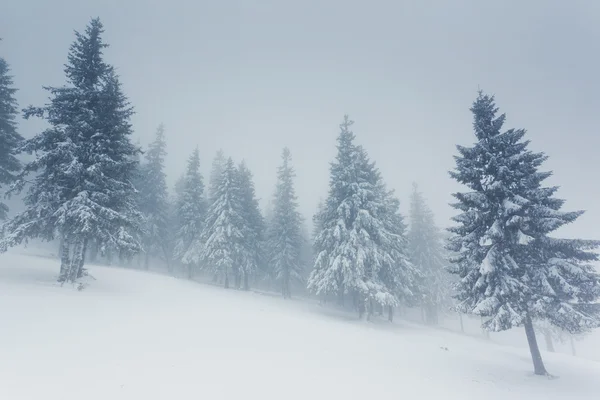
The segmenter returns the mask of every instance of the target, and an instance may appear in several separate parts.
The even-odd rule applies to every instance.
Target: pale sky
[[[562,230],[563,235],[600,239],[600,188],[596,181],[600,165],[598,128],[600,52],[600,1],[523,0],[495,1],[467,0],[362,1],[350,0],[255,1],[109,0],[3,0],[0,16],[0,54],[11,66],[21,106],[43,104],[47,96],[41,86],[64,83],[63,67],[75,28],[82,32],[91,17],[99,16],[105,25],[106,60],[118,69],[125,91],[137,112],[133,119],[136,138],[147,145],[160,122],[165,124],[169,143],[167,169],[171,185],[184,170],[187,157],[195,146],[199,145],[206,180],[213,154],[220,148],[238,161],[244,158],[255,175],[257,192],[264,202],[271,197],[282,146],[290,147],[297,172],[297,191],[303,214],[309,219],[319,199],[327,195],[330,162],[334,156],[338,126],[346,112],[355,121],[354,132],[380,168],[386,183],[396,190],[406,213],[412,181],[418,181],[442,227],[449,225],[451,193],[461,188],[449,178],[456,144],[469,145],[474,141],[469,108],[479,88],[496,95],[499,108],[508,115],[506,127],[527,128],[532,150],[545,152],[551,157],[544,167],[556,173],[549,183],[561,185],[559,196],[567,199],[566,208],[589,210],[577,223]],[[40,130],[40,123],[22,123],[21,132],[28,137]]]

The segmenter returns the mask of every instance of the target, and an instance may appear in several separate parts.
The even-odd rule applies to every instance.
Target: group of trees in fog
[[[227,288],[249,289],[256,281],[274,284],[285,298],[291,298],[294,287],[305,287],[324,302],[333,299],[343,305],[350,304],[365,319],[386,313],[391,321],[398,306],[420,306],[426,322],[437,325],[440,313],[451,309],[482,317],[483,327],[490,332],[524,327],[537,375],[546,373],[534,332],[581,334],[600,325],[600,277],[593,266],[599,241],[557,239],[552,232],[582,216],[582,212],[561,211],[564,201],[554,196],[558,188],[542,185],[551,174],[540,170],[547,156],[531,151],[523,129],[504,129],[505,115],[499,114],[493,97],[480,92],[471,109],[476,142],[469,147],[457,146],[456,167],[449,175],[468,189],[454,194],[456,215],[448,236],[436,226],[433,214],[419,188],[414,185],[407,222],[399,210],[400,203],[364,147],[357,144],[348,115],[340,124],[336,158],[331,162],[328,194],[314,215],[312,239],[307,236],[294,186],[295,170],[290,149],[284,147],[268,214],[261,213],[251,171],[243,161],[236,162],[221,151],[215,156],[207,185],[200,171],[200,151],[194,148],[172,194],[168,188],[164,162],[167,155],[168,131],[162,124],[145,152],[132,142],[131,106],[123,92],[114,68],[103,60],[102,24],[95,18],[71,45],[65,71],[66,85],[48,88],[49,103],[41,107],[27,107],[22,116],[44,118],[48,127],[27,140],[17,132],[18,109],[8,64],[0,57],[0,182],[7,195],[23,194],[24,210],[3,222],[0,252],[34,238],[60,242],[59,282],[81,283],[86,274],[86,257],[149,269],[152,260],[162,260],[171,274],[182,269],[190,280],[200,273]],[[7,218],[8,207],[0,201],[0,218]],[[31,155],[22,166],[19,156],[22,152]]]

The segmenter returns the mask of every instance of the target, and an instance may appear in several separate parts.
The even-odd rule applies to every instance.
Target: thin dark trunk
[[[372,316],[373,318],[374,310],[374,305],[372,299],[369,299],[367,305],[368,305],[367,316],[367,320],[371,320]]]
[[[483,327],[484,320],[482,315],[481,317],[482,331],[483,335],[486,339],[490,339],[490,334],[488,330],[484,328]]]
[[[462,333],[465,333],[463,319],[462,313],[458,312],[459,318],[461,330]]]
[[[225,271],[224,274],[224,288],[227,289],[229,288],[229,279],[227,271]]]
[[[144,267],[145,270],[149,270],[149,254],[146,250],[145,254]]]
[[[547,349],[547,351],[551,352],[555,352],[555,350],[551,333],[547,332],[543,332]]]
[[[391,322],[393,322],[394,314],[394,308],[392,306],[388,306],[388,320]]]
[[[61,252],[60,250],[61,258],[61,264],[59,276],[57,281],[63,283],[67,280],[70,262],[70,242],[66,237],[61,240]]]
[[[546,375],[548,374],[545,368],[541,355],[537,341],[532,321],[530,316],[527,316],[525,322],[524,326],[528,342],[533,363],[534,367],[534,373],[537,375]]]

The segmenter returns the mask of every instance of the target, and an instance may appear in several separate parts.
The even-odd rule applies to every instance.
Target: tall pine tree
[[[164,162],[167,154],[165,132],[164,127],[161,123],[157,130],[155,139],[150,145],[145,154],[145,160],[140,169],[140,177],[138,191],[138,199],[139,207],[145,219],[145,232],[143,240],[145,255],[145,268],[148,269],[150,256],[162,257],[171,271],[171,242],[169,232],[170,217],[169,212],[169,200]]]
[[[415,182],[411,196],[410,209],[409,252],[412,264],[423,274],[422,297],[420,302],[426,317],[426,321],[430,324],[438,324],[438,312],[445,306],[449,306],[450,293],[448,289],[449,285],[448,273],[445,269],[447,265],[440,233],[435,224],[434,215],[426,203],[425,199]]]
[[[258,199],[256,197],[252,174],[243,161],[238,167],[237,172],[237,182],[240,198],[240,203],[243,225],[240,227],[244,233],[243,249],[236,267],[240,269],[236,274],[236,285],[238,288],[242,286],[242,279],[244,290],[249,290],[249,279],[257,270],[264,261],[264,220],[260,210]]]
[[[76,39],[70,49],[65,72],[68,84],[59,88],[48,88],[51,96],[49,104],[41,108],[29,107],[25,113],[25,117],[38,116],[46,119],[50,127],[26,142],[23,147],[26,152],[35,154],[35,159],[27,164],[14,190],[18,191],[25,186],[27,174],[36,173],[25,197],[25,210],[6,224],[6,236],[0,245],[0,251],[34,237],[50,240],[57,234],[62,238],[60,281],[74,281],[82,276],[87,244],[91,239],[101,243],[103,247],[129,253],[138,251],[140,246],[134,234],[140,227],[131,179],[136,167],[135,155],[139,150],[130,142],[131,128],[129,120],[133,111],[121,90],[121,86],[113,68],[103,61],[103,51],[107,46],[102,40],[103,27],[99,19],[93,19],[83,34],[76,32]]]
[[[17,102],[14,96],[16,90],[13,86],[13,82],[9,67],[6,61],[0,57],[0,189],[5,185],[13,183],[16,178],[16,174],[22,166],[16,156],[18,146],[22,143],[23,139],[17,132],[16,118],[18,114],[17,106]],[[9,208],[0,200],[0,220],[5,219]]]
[[[302,219],[298,209],[298,205],[293,182],[295,175],[294,169],[291,165],[291,154],[289,148],[284,148],[282,155],[282,165],[278,168],[276,189],[273,202],[273,214],[269,222],[268,243],[269,261],[274,278],[280,283],[283,298],[291,298],[291,285],[294,280],[302,281],[304,240],[302,229]]]
[[[213,159],[211,171],[209,179],[209,187],[208,194],[209,204],[213,202],[219,191],[220,186],[222,178],[223,171],[226,167],[227,159],[226,159],[223,151],[219,150],[216,154],[214,159]]]
[[[239,261],[244,251],[244,219],[237,176],[237,170],[233,160],[229,157],[222,172],[218,188],[214,193],[214,199],[208,210],[204,228],[200,239],[203,246],[197,247],[202,252],[188,252],[184,258],[185,263],[197,263],[201,262],[215,274],[221,278],[225,288],[229,288],[231,275],[235,275],[235,270],[239,271]]]
[[[200,172],[200,159],[198,147],[196,148],[188,160],[187,168],[186,172],[181,181],[180,190],[177,195],[176,204],[177,221],[176,233],[175,256],[178,260],[183,261],[188,251],[195,252],[201,251],[202,244],[200,240],[206,216],[206,201],[204,197],[204,184],[202,176]],[[194,267],[198,267],[193,263],[188,263],[188,277],[192,279]]]
[[[315,240],[316,261],[308,283],[308,288],[318,294],[337,293],[341,300],[346,293],[354,298],[360,316],[372,314],[375,305],[394,307],[399,304],[400,297],[411,297],[415,271],[407,259],[406,240],[395,225],[402,220],[397,212],[397,202],[385,188],[378,170],[368,158],[363,148],[354,144],[355,137],[350,128],[353,123],[345,116],[338,139],[338,154],[331,168],[329,195],[319,218],[321,229]]]
[[[450,250],[456,252],[451,272],[459,276],[457,299],[459,311],[471,313],[485,317],[484,328],[493,331],[500,331],[524,325],[536,374],[547,374],[538,346],[533,324],[534,319],[547,321],[571,333],[577,333],[599,326],[600,277],[590,264],[599,258],[593,250],[600,244],[595,241],[560,239],[548,236],[562,226],[575,221],[583,212],[561,212],[564,201],[553,197],[558,187],[545,187],[541,185],[552,173],[537,170],[547,158],[543,153],[534,153],[527,149],[529,142],[523,140],[526,131],[519,129],[502,130],[505,119],[504,114],[498,116],[494,98],[480,92],[471,109],[474,119],[473,125],[477,142],[471,147],[457,146],[456,167],[451,176],[471,191],[453,194],[458,201],[452,206],[461,212],[453,220],[458,224],[451,228]]]

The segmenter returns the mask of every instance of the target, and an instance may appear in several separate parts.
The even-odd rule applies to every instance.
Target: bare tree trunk
[[[70,262],[70,241],[66,238],[63,237],[61,240],[61,248],[60,252],[61,256],[61,264],[60,271],[58,279],[58,282],[63,283],[67,280]]]
[[[193,273],[194,265],[191,263],[189,263],[188,266],[188,278],[189,280],[193,280]]]
[[[144,269],[146,270],[149,270],[149,254],[147,250],[145,252]]]
[[[538,345],[532,321],[530,316],[527,316],[524,325],[527,338],[534,367],[534,373],[537,375],[548,375],[544,365]]]
[[[74,283],[77,279],[80,266],[82,264],[84,240],[80,238],[76,238],[74,242],[73,249],[73,253],[71,259],[67,276],[67,280]]]
[[[76,277],[79,278],[83,277],[85,270],[84,271],[85,258],[87,250],[88,243],[88,239],[84,239],[83,242],[81,252],[80,261],[77,269],[77,273]]]
[[[229,288],[229,279],[227,270],[225,270],[224,273],[224,288],[227,289]]]
[[[392,306],[388,306],[388,321],[393,322],[394,314],[394,308]]]
[[[547,349],[547,351],[551,352],[555,352],[555,350],[551,333],[549,332],[543,332]]]
[[[574,341],[573,337],[570,335],[569,335],[571,350],[573,356],[575,356],[577,355]]]
[[[464,326],[462,313],[458,312],[460,322],[461,332],[464,333],[465,333],[465,331]]]

